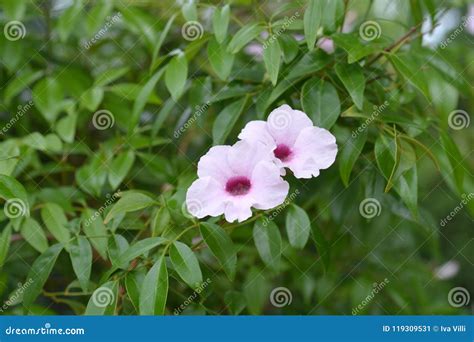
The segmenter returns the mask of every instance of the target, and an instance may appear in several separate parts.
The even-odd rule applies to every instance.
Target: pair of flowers
[[[228,222],[243,221],[252,216],[251,208],[266,210],[279,206],[284,202],[289,190],[289,184],[282,178],[286,173],[286,168],[290,169],[296,178],[306,178],[317,177],[322,169],[328,168],[335,160],[337,149],[335,137],[327,130],[314,126],[310,118],[302,111],[294,110],[287,105],[283,105],[270,112],[267,121],[258,120],[249,122],[238,136],[241,140],[232,146],[224,145],[212,147],[198,162],[198,179],[193,182],[186,194],[186,205],[189,213],[198,218],[224,215]]]

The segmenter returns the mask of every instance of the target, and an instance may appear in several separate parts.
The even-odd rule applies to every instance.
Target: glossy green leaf
[[[365,143],[367,139],[367,129],[363,129],[362,131],[353,131],[352,137],[347,139],[345,144],[342,146],[342,150],[339,156],[339,169],[341,178],[343,182],[346,187],[349,185],[350,175],[354,166],[360,155],[364,147]]]
[[[41,80],[34,86],[32,94],[34,103],[36,107],[44,117],[50,123],[54,122],[59,113],[61,109],[61,103],[63,99],[64,93],[62,88],[58,81],[53,77],[49,77]]]
[[[63,209],[58,204],[54,203],[46,203],[41,210],[41,216],[44,223],[49,231],[56,239],[58,241],[64,244],[67,244],[71,238],[70,233],[67,227],[68,221],[65,214]]]
[[[365,87],[365,77],[363,73],[362,68],[356,64],[352,64],[348,65],[344,64],[337,64],[335,68],[336,73],[348,92],[357,108],[362,109],[363,107],[363,99]]]
[[[165,75],[165,83],[167,88],[171,94],[173,99],[176,101],[179,99],[183,92],[187,77],[188,71],[188,64],[185,55],[181,53],[173,57],[166,68]]]
[[[21,228],[21,234],[25,240],[34,248],[39,252],[42,253],[48,248],[48,242],[45,234],[42,228],[36,220],[32,218],[28,217],[23,221]]]
[[[217,259],[230,279],[234,279],[236,270],[237,260],[236,249],[229,235],[218,225],[210,223],[202,223],[200,226],[201,235],[211,251]]]
[[[318,31],[321,25],[321,21],[323,14],[323,6],[325,5],[325,1],[321,0],[309,0],[307,7],[304,14],[304,30],[306,42],[309,50],[311,50],[314,48]]]
[[[223,144],[242,113],[245,107],[247,100],[247,96],[232,103],[224,108],[218,115],[214,123],[212,131],[213,141],[215,145]]]
[[[246,45],[255,38],[262,32],[263,28],[262,26],[256,23],[251,23],[253,24],[248,24],[242,27],[233,37],[230,42],[228,46],[228,51],[234,54],[238,52]]]
[[[198,260],[192,250],[185,244],[175,240],[170,249],[170,258],[174,268],[183,280],[185,282],[193,289],[198,287],[202,282],[202,275]]]
[[[103,223],[103,219],[99,212],[87,208],[83,211],[82,220],[82,227],[84,232],[88,238],[95,250],[100,254],[103,259],[107,259],[107,239],[108,241],[107,233],[108,235],[107,229]]]
[[[264,45],[263,56],[264,63],[268,73],[271,81],[274,86],[276,85],[278,78],[279,70],[281,61],[282,53],[280,45],[277,39],[272,41],[268,40]]]
[[[139,210],[150,206],[155,203],[154,199],[144,194],[137,192],[131,192],[129,193],[125,193],[113,207],[107,215],[104,222],[107,224],[111,219],[120,214]]]
[[[152,237],[150,238],[146,238],[134,244],[127,249],[120,255],[119,259],[118,264],[126,264],[138,257],[146,253],[150,250],[160,245],[164,244],[167,240],[161,237]]]
[[[228,52],[227,51],[225,46],[220,44],[214,39],[210,39],[208,45],[207,52],[210,64],[213,69],[221,80],[226,80],[231,72],[234,61],[234,55]]]
[[[221,8],[215,8],[212,21],[213,25],[213,28],[216,39],[219,44],[222,44],[226,37],[227,33],[228,26],[230,18],[230,6],[227,4]]]
[[[123,152],[115,157],[111,164],[110,169],[108,174],[108,178],[109,182],[113,189],[115,189],[120,185],[127,175],[132,167],[135,160],[135,154],[133,150],[127,150],[129,151]]]
[[[312,119],[314,124],[319,127],[329,129],[333,126],[340,114],[340,100],[337,91],[331,83],[318,79],[310,79],[303,86],[301,94],[301,101],[303,109]]]
[[[307,242],[311,229],[311,223],[309,218],[307,214],[304,210],[296,205],[291,204],[287,210],[286,221],[286,229],[291,246],[298,249],[303,249]]]
[[[254,241],[260,256],[263,261],[271,268],[275,270],[279,270],[282,247],[281,235],[279,230],[276,224],[272,221],[267,220],[263,219],[264,220],[258,220],[254,225],[253,231],[253,235]]]
[[[11,231],[11,227],[6,227],[0,234],[0,271],[7,259],[9,249],[11,242],[11,237],[12,233]]]
[[[32,265],[29,271],[27,278],[32,284],[26,288],[24,292],[23,301],[23,305],[28,309],[34,302],[38,296],[41,292],[54,266],[59,255],[63,248],[62,244],[55,244],[50,247],[35,260]]]
[[[139,306],[140,315],[162,315],[165,313],[165,309],[168,293],[168,274],[164,257],[160,257],[149,271],[146,276],[142,284]]]
[[[71,243],[69,251],[70,256],[73,269],[78,279],[81,286],[84,291],[88,291],[89,285],[89,281],[91,273],[92,265],[92,249],[88,239],[83,236],[77,236],[77,238]]]

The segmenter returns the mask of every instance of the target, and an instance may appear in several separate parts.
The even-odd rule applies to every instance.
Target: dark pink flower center
[[[291,149],[286,145],[282,144],[279,144],[274,151],[274,156],[282,161],[284,161],[288,160],[292,153]]]
[[[251,187],[251,183],[249,179],[247,177],[241,176],[237,176],[229,179],[226,184],[226,191],[230,194],[234,196],[244,195],[248,193]]]

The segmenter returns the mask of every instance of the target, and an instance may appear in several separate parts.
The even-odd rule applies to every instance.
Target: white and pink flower
[[[334,163],[337,152],[336,138],[329,132],[325,129],[314,126],[310,118],[302,111],[294,110],[287,105],[283,105],[272,111],[269,116],[267,121],[252,121],[247,124],[239,135],[240,139],[253,143],[261,142],[274,153],[274,160],[277,165],[282,168],[289,168],[297,178],[306,178],[317,177],[322,169],[326,169]]]
[[[241,222],[252,216],[252,208],[264,210],[272,209],[283,203],[289,191],[289,185],[282,177],[286,173],[284,168],[289,168],[297,178],[306,178],[317,177],[322,169],[326,169],[334,163],[337,152],[336,138],[327,130],[314,126],[310,118],[302,111],[294,110],[286,104],[270,112],[268,121],[250,121],[239,135],[240,141],[232,146],[214,146],[198,162],[198,179],[192,183],[186,194],[186,205],[189,212],[198,219],[208,216],[216,217],[224,214],[225,219],[229,222],[237,221]]]
[[[214,146],[200,160],[198,164],[198,178],[188,189],[186,200],[188,210],[194,217],[201,218],[208,216],[219,216],[223,213],[226,220],[230,222],[237,220],[241,222],[252,216],[251,208],[266,210],[273,208],[283,203],[288,193],[289,184],[281,178],[278,166],[274,164],[272,153],[261,143],[251,144],[245,141],[240,141],[232,146]]]

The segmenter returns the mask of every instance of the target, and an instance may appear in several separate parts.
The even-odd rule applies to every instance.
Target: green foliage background
[[[421,44],[423,36],[431,32],[420,24],[426,16],[437,26],[443,13],[452,8],[467,16],[467,4],[460,1],[354,1],[350,0],[194,2],[154,1],[64,1],[2,0],[0,18],[4,32],[0,37],[0,194],[6,209],[0,212],[0,294],[3,314],[350,314],[363,302],[357,314],[467,314],[469,303],[459,308],[449,305],[448,292],[458,285],[474,295],[472,218],[474,201],[461,202],[473,192],[472,125],[453,130],[451,112],[462,109],[466,120],[473,111],[474,50],[472,37],[464,27],[446,47],[428,48]],[[313,180],[291,180],[292,204],[268,213],[257,212],[248,222],[230,224],[219,218],[196,221],[183,208],[186,189],[196,177],[196,161],[214,144],[233,143],[247,121],[265,118],[272,109],[284,103],[307,112],[316,125],[330,129],[337,138],[339,151],[335,165]],[[455,277],[444,281],[435,276],[437,268],[451,259],[461,266]],[[359,211],[360,202],[369,198],[377,199],[380,212],[372,218],[364,218]],[[291,295],[291,302],[281,308],[270,300],[273,288],[285,287]],[[359,28],[366,22],[375,22],[376,38],[365,39]],[[335,51],[329,55],[318,46],[322,36],[334,41]],[[18,20],[20,34],[8,39],[7,24]],[[439,222],[461,204],[462,208],[444,226]],[[387,284],[371,299],[374,282]],[[344,20],[352,23],[352,32],[341,31]],[[105,293],[106,305],[100,305],[98,291]],[[18,212],[7,212],[14,198]],[[262,225],[268,214],[275,218],[270,224]],[[186,31],[191,22],[198,32]]]

